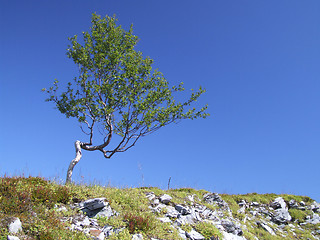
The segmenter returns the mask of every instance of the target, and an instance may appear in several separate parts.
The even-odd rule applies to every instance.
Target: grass
[[[61,222],[62,218],[69,218],[79,214],[79,210],[73,209],[69,205],[91,198],[105,197],[113,210],[117,212],[117,215],[109,218],[101,217],[97,219],[99,226],[111,225],[114,229],[125,229],[107,239],[119,239],[124,240],[132,238],[132,234],[139,233],[143,235],[145,240],[150,238],[176,240],[181,239],[176,228],[170,223],[163,223],[157,218],[165,216],[165,209],[159,213],[152,213],[149,208],[150,202],[145,193],[152,192],[158,197],[165,193],[172,197],[170,205],[180,204],[187,205],[201,204],[213,210],[218,210],[218,206],[211,205],[203,201],[203,195],[209,192],[202,190],[196,190],[191,188],[171,189],[166,191],[153,187],[131,188],[122,188],[104,187],[97,185],[71,185],[63,186],[39,177],[4,177],[0,178],[0,239],[5,239],[8,234],[8,225],[13,217],[18,217],[22,223],[22,231],[15,235],[23,239],[38,240],[65,239],[72,239],[79,240],[90,239],[84,233],[77,231],[71,231],[66,229],[71,225],[70,221]],[[268,239],[275,240],[285,238],[281,235],[273,236],[257,225],[256,221],[261,220],[259,216],[254,217],[252,221],[243,221],[247,214],[236,213],[239,208],[238,203],[242,200],[249,202],[257,202],[261,204],[269,204],[277,197],[282,196],[287,203],[292,199],[298,202],[303,201],[307,204],[313,203],[312,199],[302,196],[289,195],[261,194],[252,193],[243,195],[233,195],[221,194],[222,199],[228,203],[234,217],[244,225],[244,236],[248,239],[254,239],[254,235],[261,239]],[[210,222],[199,222],[194,224],[184,225],[180,227],[188,232],[194,229],[208,239],[222,239],[222,233]],[[293,232],[288,226],[282,230],[287,239],[313,239],[311,232],[318,230],[320,226],[308,224],[303,226],[303,231],[296,227]],[[289,211],[293,219],[292,224],[296,226],[304,221],[307,216],[313,213],[309,210],[304,211],[296,209],[290,209]],[[56,206],[65,206],[68,211],[57,211]],[[193,196],[192,202],[188,196]]]

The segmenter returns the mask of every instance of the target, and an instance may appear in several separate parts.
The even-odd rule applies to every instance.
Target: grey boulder
[[[288,222],[291,221],[292,218],[289,213],[287,209],[280,208],[276,210],[275,210],[274,214],[272,216],[272,221],[278,224],[283,224]]]

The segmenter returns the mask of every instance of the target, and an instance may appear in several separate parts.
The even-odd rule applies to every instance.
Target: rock
[[[246,240],[246,238],[236,235],[232,234],[233,233],[222,232],[223,236],[223,240]]]
[[[146,197],[151,201],[155,199],[156,197],[156,195],[152,192],[148,192],[147,194],[146,192]]]
[[[175,204],[175,208],[180,214],[185,215],[190,214],[191,213],[189,209],[181,205],[177,204],[176,206]]]
[[[223,219],[221,222],[221,224],[225,230],[226,232],[241,236],[243,233],[241,229],[241,228],[231,221]]]
[[[105,201],[107,199],[103,198],[95,198],[93,199],[89,199],[85,201],[80,203],[79,206],[80,208],[84,209],[93,210],[100,209],[108,205],[107,204]]]
[[[320,212],[319,209],[320,211],[320,204],[315,201],[314,201],[312,205],[311,203],[311,207],[310,205],[312,211],[315,212]]]
[[[281,224],[289,222],[292,219],[287,209],[280,208],[274,211],[276,212],[272,215],[272,221],[278,224]]]
[[[266,224],[262,222],[259,221],[257,222],[258,226],[262,226],[261,227],[272,235],[276,235],[272,228],[270,227]]]
[[[180,226],[186,224],[194,224],[196,220],[192,214],[187,214],[189,215],[179,215],[175,222],[178,226]]]
[[[105,217],[105,216],[109,217],[113,215],[113,213],[111,209],[108,205],[105,198],[96,198],[94,199],[90,199],[80,203],[78,206],[87,216],[91,218],[94,217],[98,216],[101,217]]]
[[[148,208],[152,210],[152,212],[156,212],[160,213],[162,209],[167,207],[169,207],[164,204],[161,203],[159,204],[155,207],[149,206]]]
[[[160,197],[159,199],[161,203],[166,204],[167,204],[171,201],[172,197],[166,194],[165,194],[161,196]]]
[[[167,212],[165,216],[168,217],[173,218],[177,218],[179,214],[179,213],[174,207],[170,206],[166,206]]]
[[[192,240],[203,240],[206,238],[199,233],[192,229],[190,232],[186,232],[187,239],[188,238]]]
[[[279,197],[275,199],[270,205],[273,209],[277,209],[281,208],[282,209],[286,209],[286,207],[287,209],[286,204],[283,198],[281,197]]]
[[[135,234],[132,236],[132,240],[143,240],[143,235],[141,234]]]
[[[307,220],[306,223],[315,224],[316,224],[320,223],[320,216],[317,214],[313,214],[313,217]]]
[[[251,201],[250,206],[255,207],[257,207],[261,205],[257,202],[252,202]]]
[[[186,200],[193,202],[194,202],[194,197],[197,195],[188,195],[186,198]]]
[[[178,229],[179,236],[183,239],[187,239],[186,234],[186,232],[180,228],[178,226],[177,230]]]
[[[237,204],[241,207],[246,205],[246,201],[245,200],[242,200]]]
[[[163,218],[157,218],[162,222],[172,222],[169,217],[161,217]]]
[[[8,235],[7,238],[7,240],[20,240],[18,237],[14,236],[12,236]]]
[[[103,227],[102,230],[105,234],[105,237],[108,237],[112,235],[113,233],[113,227],[108,225],[107,225]]]
[[[246,210],[245,206],[243,206],[239,209],[238,210],[237,212],[240,213],[245,213],[245,208]]]
[[[13,218],[11,222],[11,223],[8,224],[8,227],[9,233],[19,233],[17,232],[22,231],[22,224],[19,218]]]
[[[91,213],[90,215],[93,217],[106,217],[108,218],[114,215],[116,215],[119,213],[114,212],[111,208],[110,206],[106,206],[100,210],[96,213],[95,212],[96,210]]]
[[[306,206],[306,205],[304,201],[301,201],[299,204],[302,206]]]
[[[289,202],[289,207],[292,208],[297,208],[298,206],[297,202],[295,200],[291,199]]]
[[[95,240],[104,240],[105,238],[105,233],[102,231],[95,228],[91,228],[89,231],[89,234],[95,237]]]
[[[62,212],[66,212],[67,210],[68,209],[64,206],[59,207],[58,205],[55,205],[55,210],[59,212],[62,211]]]

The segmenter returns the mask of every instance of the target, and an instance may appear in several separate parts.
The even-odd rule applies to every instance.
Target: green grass
[[[146,240],[151,238],[177,240],[181,239],[176,228],[169,223],[163,223],[157,218],[165,215],[165,209],[161,212],[156,214],[151,212],[149,208],[150,202],[145,193],[152,192],[158,197],[164,194],[169,194],[172,198],[170,205],[180,204],[189,205],[199,204],[204,205],[213,210],[219,209],[218,206],[211,205],[203,201],[203,197],[208,191],[189,188],[173,189],[165,191],[155,187],[125,188],[104,187],[97,185],[71,185],[63,186],[39,177],[4,177],[0,178],[0,239],[5,239],[8,234],[7,226],[13,217],[19,217],[22,223],[23,230],[15,235],[23,239],[49,240],[54,239],[72,239],[79,240],[90,239],[83,233],[66,229],[71,223],[67,221],[62,223],[61,219],[78,215],[80,210],[70,208],[70,204],[77,203],[90,198],[105,197],[112,209],[119,214],[110,218],[102,217],[98,218],[99,226],[111,225],[114,229],[125,228],[118,234],[113,235],[108,239],[132,239],[132,234],[141,233]],[[271,235],[254,223],[262,217],[254,217],[252,221],[243,222],[246,215],[237,213],[239,208],[238,204],[242,199],[249,203],[254,201],[260,204],[268,204],[281,195],[287,203],[292,199],[298,202],[303,201],[308,205],[314,201],[308,197],[291,195],[261,194],[253,193],[242,195],[234,195],[220,194],[223,200],[229,204],[233,217],[241,221],[244,226],[244,236],[248,239],[254,239],[254,235],[261,239],[268,239],[275,240],[284,238],[277,231],[277,236]],[[212,237],[222,239],[222,233],[210,222],[201,222],[180,227],[189,233],[193,228],[208,239]],[[297,228],[292,232],[288,226],[283,229],[286,239],[313,239],[311,232],[319,229],[319,225],[303,225],[304,232]],[[306,216],[313,214],[310,210],[289,209],[292,219],[292,223],[296,226],[300,223],[305,221]],[[55,206],[66,206],[67,211],[57,211]],[[193,202],[188,199],[191,194],[195,197]]]

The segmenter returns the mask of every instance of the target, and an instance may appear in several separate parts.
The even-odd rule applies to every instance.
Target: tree
[[[152,69],[153,60],[148,57],[144,58],[141,52],[135,50],[134,48],[138,41],[137,36],[133,35],[132,24],[128,32],[117,25],[117,18],[108,16],[102,18],[94,13],[92,16],[90,32],[83,32],[83,38],[80,42],[76,36],[69,38],[70,44],[67,50],[67,56],[73,60],[79,67],[79,76],[75,78],[73,83],[69,82],[66,90],[59,95],[57,93],[59,81],[55,80],[53,86],[48,89],[42,89],[50,95],[45,101],[53,101],[59,111],[68,117],[74,117],[79,121],[81,130],[88,135],[89,142],[75,141],[76,156],[71,162],[67,171],[66,183],[70,183],[74,166],[78,163],[82,155],[81,150],[94,151],[100,151],[105,158],[110,158],[116,153],[125,151],[134,146],[139,139],[169,124],[184,119],[206,118],[209,114],[205,113],[207,105],[199,110],[189,107],[205,90],[200,87],[198,91],[193,91],[189,99],[184,102],[176,102],[173,97],[174,93],[184,91],[183,83],[170,88],[167,81],[161,72]],[[97,145],[93,145],[93,137],[97,130],[103,135],[101,142]],[[117,141],[114,147],[110,148],[110,140]]]

